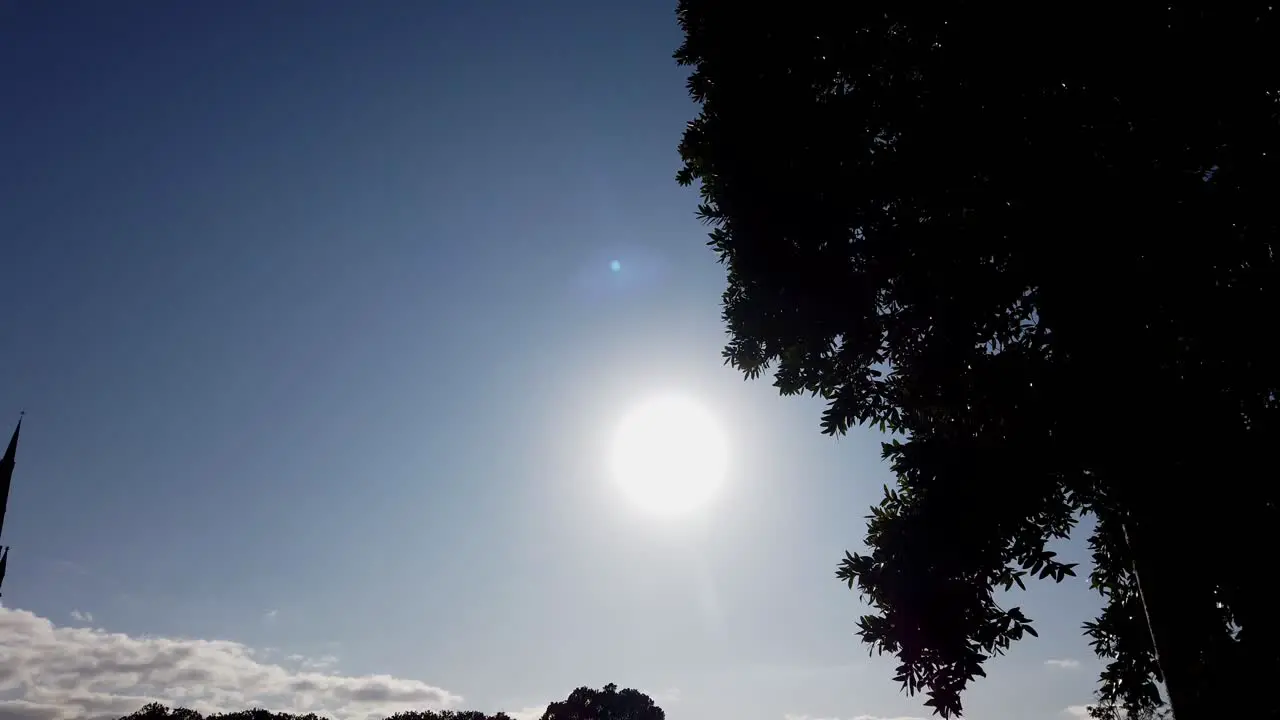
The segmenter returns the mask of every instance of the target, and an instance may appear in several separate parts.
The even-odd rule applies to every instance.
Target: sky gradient
[[[578,686],[614,682],[653,694],[672,720],[926,717],[921,701],[898,694],[887,659],[870,658],[853,635],[858,598],[833,578],[841,553],[859,547],[865,512],[889,477],[874,433],[859,430],[837,441],[818,434],[818,402],[779,398],[767,382],[748,383],[720,362],[722,276],[693,212],[697,194],[674,184],[681,129],[696,113],[670,54],[681,41],[670,2],[487,1],[0,2],[0,424],[27,410],[4,536],[12,551],[0,620],[0,720],[120,716],[152,697],[205,709],[267,705],[360,720],[397,709],[448,706],[533,713]],[[607,435],[628,408],[658,393],[679,393],[700,401],[723,422],[732,452],[727,489],[696,514],[662,520],[628,505],[607,479]],[[968,718],[1064,720],[1088,701],[1098,669],[1078,629],[1100,604],[1082,579],[1058,588],[1035,586],[1020,602],[1042,633],[992,665],[967,698]],[[1085,561],[1079,542],[1062,552]]]

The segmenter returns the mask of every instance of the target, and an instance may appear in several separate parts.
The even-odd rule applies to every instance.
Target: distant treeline
[[[130,715],[124,716],[120,720],[159,720],[163,719],[178,720],[333,720],[325,716],[314,713],[300,714],[284,712],[274,712],[259,708],[205,715],[195,710],[183,707],[171,708],[159,703],[150,703]],[[426,710],[424,711],[404,711],[388,716],[385,720],[513,720],[506,714],[501,712],[491,715],[478,711]]]
[[[615,684],[609,684],[599,690],[583,687],[576,689],[564,700],[550,704],[540,720],[593,720],[597,718],[608,718],[612,720],[665,720],[664,711],[648,696],[634,689],[619,690]],[[120,720],[331,720],[315,713],[299,714],[284,712],[274,712],[259,708],[205,715],[189,708],[170,708],[159,703],[150,703],[130,715],[124,716]],[[488,714],[472,710],[426,710],[422,711],[404,711],[388,716],[385,720],[514,720],[505,713]]]

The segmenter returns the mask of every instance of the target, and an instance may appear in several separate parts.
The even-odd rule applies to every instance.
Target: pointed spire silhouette
[[[2,459],[0,459],[0,537],[3,536],[4,519],[10,490],[12,473],[15,465],[16,454],[23,417],[25,413],[20,413],[20,416]]]
[[[16,460],[16,454],[23,416],[26,412],[22,412],[3,456],[0,460],[0,539],[2,539],[3,528],[12,476]],[[0,546],[0,585],[2,587],[8,561],[8,547]]]

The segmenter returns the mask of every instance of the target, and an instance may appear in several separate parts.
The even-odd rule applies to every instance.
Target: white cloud
[[[294,669],[266,662],[253,648],[231,641],[133,636],[96,629],[56,626],[50,621],[26,611],[0,608],[0,720],[110,720],[134,711],[151,700],[207,712],[243,710],[255,706],[296,713],[314,712],[338,720],[371,720],[409,709],[436,709],[457,706],[461,697],[420,681],[381,675],[353,676],[332,674],[304,666]]]
[[[315,657],[311,657],[298,654],[292,654],[287,657],[288,660],[298,665],[304,669],[313,670],[328,670],[334,668],[338,662],[338,658],[332,654]]]
[[[513,711],[506,711],[509,716],[515,720],[539,720],[546,711],[547,705],[533,706]]]
[[[84,623],[93,623],[93,615],[86,611],[81,611],[77,609],[73,609],[69,614],[73,621]]]
[[[270,609],[264,613],[263,620],[267,623],[273,623],[278,617],[279,613],[279,609]]]
[[[1081,664],[1079,660],[1066,658],[1064,659],[1049,659],[1044,662],[1045,665],[1062,669],[1074,669],[1079,668]]]

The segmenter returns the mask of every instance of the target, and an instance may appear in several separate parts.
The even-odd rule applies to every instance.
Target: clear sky
[[[452,706],[531,713],[577,686],[614,682],[653,694],[673,720],[926,717],[921,701],[898,694],[887,659],[870,659],[852,634],[860,604],[833,576],[842,551],[859,547],[865,512],[889,477],[873,433],[821,437],[817,402],[779,398],[766,382],[747,383],[720,362],[722,273],[694,216],[695,194],[674,184],[680,130],[695,113],[670,55],[680,40],[672,3],[492,0],[0,2],[0,428],[27,410],[4,541],[13,547],[0,618],[0,720],[116,716],[152,697],[197,707],[306,709],[357,720],[406,707]],[[732,452],[725,487],[699,510],[669,518],[639,509],[609,480],[608,437],[629,408],[658,393],[696,400],[721,422]],[[1021,603],[1038,622],[1042,638],[1023,643],[968,695],[969,718],[1067,720],[1089,698],[1098,668],[1078,630],[1099,603],[1083,582],[1032,590]]]

